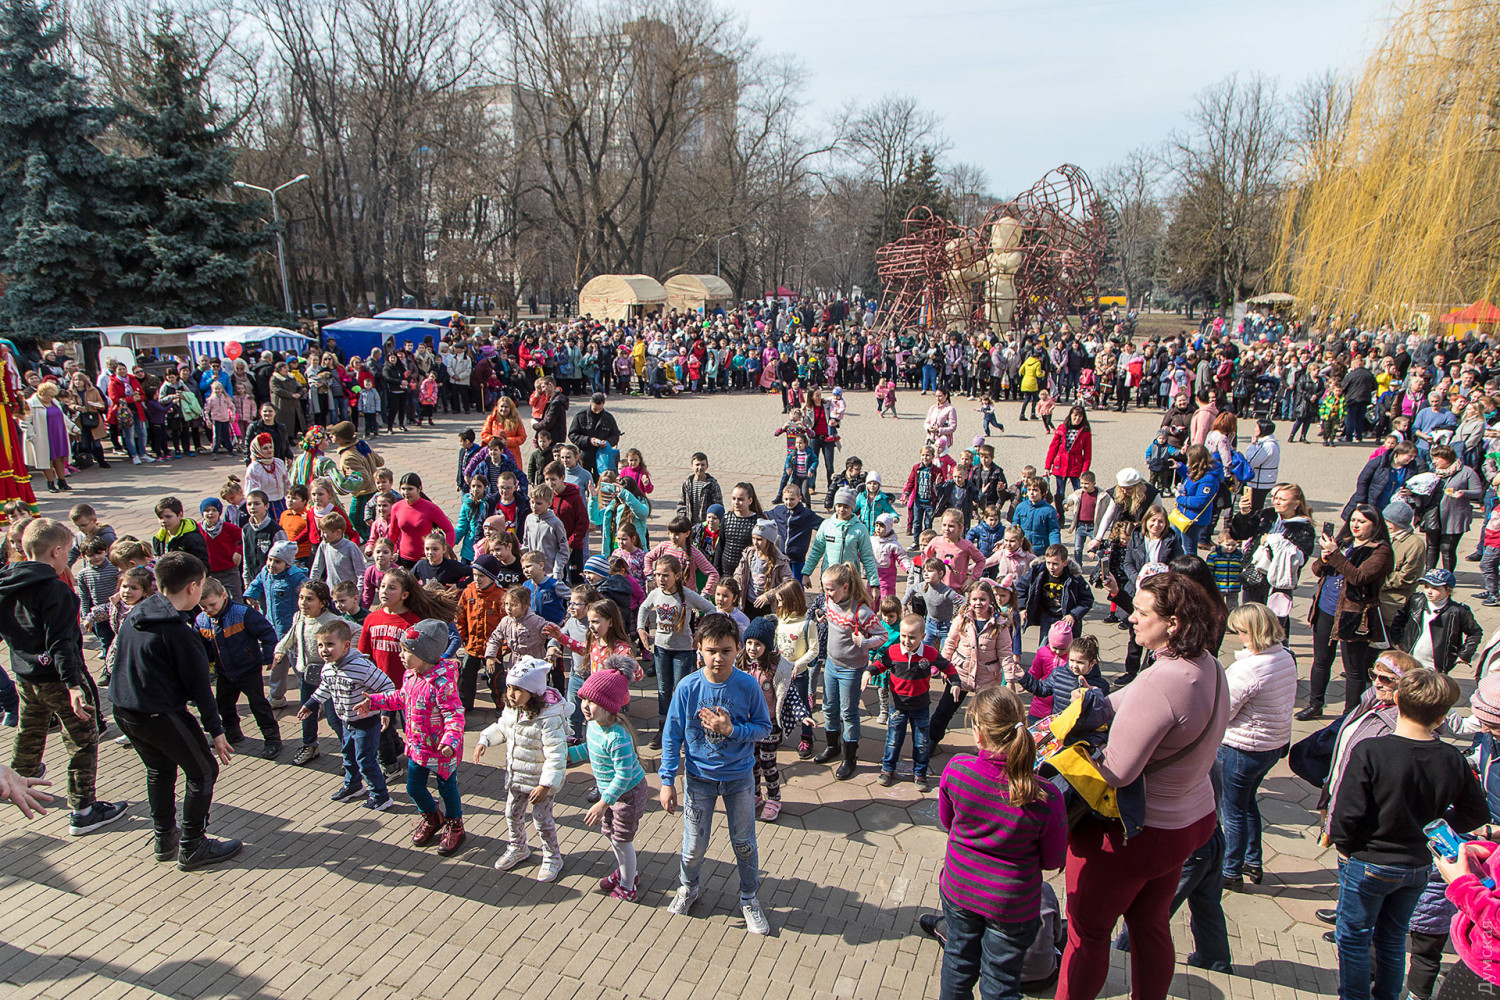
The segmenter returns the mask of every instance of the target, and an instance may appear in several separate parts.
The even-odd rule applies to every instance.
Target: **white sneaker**
[[[542,882],[551,882],[556,880],[562,872],[564,863],[562,855],[558,854],[554,855],[544,853],[541,865],[535,876],[536,880]]]
[[[768,935],[770,931],[769,923],[759,903],[758,898],[753,897],[747,902],[742,903],[742,913],[746,921],[746,927],[747,933],[759,935]]]
[[[144,455],[146,456],[142,456],[142,462],[149,464],[155,463],[156,459],[149,455]]]
[[[497,870],[508,871],[527,859],[532,853],[528,846],[511,845],[501,857],[496,860],[494,866]]]
[[[137,456],[131,456],[131,463],[138,466],[138,465],[142,464],[141,459]]]
[[[286,707],[287,703],[287,699],[283,696],[277,696],[269,699],[269,704],[272,709],[280,709]]]
[[[698,889],[681,885],[667,908],[670,914],[677,915],[687,915],[698,898]]]

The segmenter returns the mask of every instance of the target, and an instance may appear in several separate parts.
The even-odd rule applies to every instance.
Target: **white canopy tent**
[[[227,358],[226,348],[229,343],[241,344],[243,357],[250,352],[246,345],[256,345],[256,350],[267,350],[287,352],[300,352],[310,340],[305,335],[288,329],[275,327],[226,326],[222,327],[198,327],[188,335],[188,344],[194,358],[203,356]]]

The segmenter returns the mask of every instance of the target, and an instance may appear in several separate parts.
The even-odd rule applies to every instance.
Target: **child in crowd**
[[[584,681],[576,696],[588,722],[583,743],[568,748],[568,762],[590,761],[600,798],[584,815],[585,825],[600,825],[618,864],[616,870],[598,882],[600,890],[621,901],[636,902],[639,884],[634,838],[649,799],[649,788],[635,744],[634,733],[626,713],[629,701],[629,672],[633,672],[635,662],[627,656],[612,655]]]
[[[939,822],[950,836],[939,884],[947,931],[941,987],[945,996],[970,996],[982,975],[999,996],[1017,996],[1023,959],[1037,933],[1043,871],[1061,868],[1066,852],[1067,824],[1062,798],[1049,783],[1035,777],[1035,745],[1018,698],[1007,688],[997,685],[978,692],[972,712],[977,755],[958,754],[945,765],[939,784]]]
[[[1012,520],[1024,533],[1033,551],[1040,551],[1062,541],[1059,521],[1050,492],[1044,480],[1034,477],[1025,480],[1025,497],[1016,507]]]
[[[1052,414],[1057,403],[1052,397],[1050,392],[1046,390],[1040,390],[1035,411],[1041,418],[1045,431],[1050,434],[1053,430]]]
[[[272,433],[260,432],[255,434],[252,440],[250,460],[246,468],[243,483],[247,494],[259,491],[265,496],[269,505],[272,518],[279,521],[280,515],[285,509],[287,492],[290,484],[286,463],[277,455]],[[274,421],[274,407],[271,414]]]
[[[953,662],[957,671],[956,682],[945,687],[929,722],[929,752],[934,752],[946,734],[951,719],[970,694],[1004,682],[1006,669],[1018,660],[1014,639],[1015,606],[1014,579],[1009,577],[1001,581],[979,580],[970,588],[968,599],[942,647],[943,655]]]
[[[1080,477],[1080,487],[1064,497],[1064,512],[1073,511],[1074,547],[1074,558],[1078,565],[1083,566],[1083,555],[1086,544],[1093,538],[1100,502],[1105,497],[1098,488],[1095,474],[1091,471],[1084,471]]]
[[[880,622],[885,632],[886,641],[882,646],[870,654],[872,669],[875,662],[884,651],[899,640],[901,619],[904,613],[901,601],[893,596],[881,598],[879,609]],[[868,673],[865,678],[865,686],[876,690],[878,703],[877,724],[888,725],[890,718],[890,689],[888,676],[883,673]]]
[[[654,586],[638,609],[636,623],[642,647],[652,656],[656,672],[659,714],[664,724],[673,691],[694,669],[692,633],[689,623],[693,610],[705,614],[714,612],[716,607],[695,592],[683,586],[683,564],[673,555],[663,555],[654,562]],[[650,749],[661,749],[662,732],[660,726]]]
[[[711,817],[718,799],[723,797],[738,870],[740,904],[748,932],[765,936],[771,929],[758,900],[759,869],[753,806],[754,745],[767,740],[773,728],[765,696],[756,680],[734,666],[740,651],[739,630],[728,617],[710,612],[698,626],[694,637],[696,652],[704,664],[674,687],[664,727],[665,739],[658,772],[662,786],[659,802],[668,813],[674,813],[679,805],[678,773],[685,768],[681,797],[685,800],[684,835],[679,888],[668,908],[672,915],[687,916],[698,897],[701,866],[708,846],[709,830],[702,821]]]
[[[920,451],[920,461],[911,468],[900,500],[908,512],[908,530],[914,537],[931,526],[939,486],[944,478],[942,472],[935,462],[936,450],[930,445],[923,445]]]
[[[1458,684],[1446,675],[1419,666],[1401,673],[1394,692],[1398,716],[1394,732],[1355,743],[1332,797],[1328,834],[1340,856],[1336,934],[1339,956],[1340,996],[1399,996],[1404,970],[1407,929],[1432,863],[1424,825],[1443,818],[1461,835],[1489,820],[1485,792],[1460,752],[1434,736],[1460,695]],[[1371,945],[1374,949],[1374,982],[1371,986]],[[1404,887],[1393,892],[1388,887],[1393,881]]]
[[[900,621],[898,642],[884,647],[871,669],[886,677],[890,692],[890,715],[880,773],[878,779],[880,784],[887,787],[895,783],[895,771],[909,725],[912,731],[915,784],[918,792],[928,792],[930,692],[934,672],[942,674],[950,686],[958,675],[955,666],[935,648],[924,640],[926,625],[920,615],[907,614]]]
[[[151,537],[153,555],[158,558],[169,551],[183,551],[195,556],[206,568],[210,561],[205,536],[199,531],[197,522],[184,516],[182,503],[176,496],[169,496],[161,499],[155,506],[155,514],[161,526]]]
[[[413,574],[423,585],[433,580],[445,587],[459,588],[468,585],[471,573],[469,565],[455,557],[446,535],[441,529],[436,529],[424,539],[423,547],[424,555],[412,567]]]
[[[570,593],[566,585],[559,582],[547,570],[547,562],[541,554],[533,551],[525,551],[520,558],[524,576],[523,587],[529,592],[532,609],[545,620],[556,623],[563,622]]]
[[[1005,528],[1001,541],[986,561],[987,574],[996,579],[1020,578],[1030,566],[1035,558],[1029,542],[1021,528],[1013,524]]]
[[[863,492],[868,477],[864,469],[862,460],[857,456],[850,455],[845,461],[844,469],[831,478],[823,507],[825,511],[832,511],[836,495],[839,490],[847,488],[858,494]]]
[[[372,706],[361,711],[371,696],[388,694],[394,691],[394,683],[368,657],[351,647],[353,632],[348,621],[335,618],[318,626],[316,633],[316,647],[321,664],[318,684],[311,694],[305,697],[296,717],[306,725],[322,711],[339,720],[342,730],[343,783],[329,798],[333,802],[349,801],[365,795],[364,807],[374,811],[386,811],[393,805],[378,758],[381,716]]]
[[[899,574],[912,570],[912,557],[900,542],[895,527],[895,514],[886,511],[877,517],[871,540],[876,562],[879,596],[883,598],[894,598],[898,592]]]
[[[1026,689],[1033,694],[1027,714],[1031,722],[1053,715],[1054,703],[1049,679],[1052,674],[1068,666],[1073,635],[1071,623],[1065,619],[1053,623],[1047,633],[1046,640],[1037,650],[1027,671],[1034,684]],[[1062,708],[1066,708],[1067,702],[1065,698]],[[1040,690],[1045,685],[1047,690]]]
[[[338,512],[323,514],[317,521],[320,539],[310,573],[310,579],[323,581],[331,588],[345,582],[363,582],[366,565],[360,546],[347,536],[348,522]]]
[[[155,592],[155,578],[145,565],[130,565],[119,573],[119,588],[117,594],[110,599],[107,625],[114,636],[118,635],[126,620],[139,604]],[[115,666],[117,647],[112,641],[105,654],[100,683],[108,684]],[[129,542],[118,542],[117,547]]]
[[[241,530],[241,548],[242,552],[241,575],[243,583],[241,593],[256,578],[265,566],[270,549],[278,542],[287,539],[278,521],[271,514],[269,501],[262,490],[254,490],[245,497],[246,518]]]
[[[542,863],[535,877],[540,882],[553,882],[562,872],[563,860],[553,813],[553,799],[565,780],[567,762],[566,707],[562,695],[547,684],[550,668],[545,660],[531,656],[520,657],[506,674],[505,705],[498,721],[483,731],[474,750],[473,761],[477,766],[488,747],[505,744],[508,796],[507,819],[508,847],[494,865],[497,870],[510,871],[531,855],[524,826],[528,806],[543,846]]]
[[[350,580],[344,580],[331,588],[335,610],[357,628],[363,624],[370,612],[360,602],[360,584]]]
[[[1434,567],[1418,581],[1417,592],[1411,597],[1407,612],[1407,624],[1401,636],[1393,638],[1393,644],[1412,655],[1423,665],[1446,675],[1459,665],[1466,666],[1478,649],[1484,631],[1477,623],[1471,610],[1466,604],[1452,599],[1456,578],[1452,572],[1441,567]]]
[[[960,593],[946,583],[948,567],[940,558],[930,555],[924,559],[922,570],[923,582],[908,592],[907,599],[909,604],[915,599],[921,599],[925,620],[925,642],[939,646],[945,640],[950,629],[952,620],[962,599]]]
[[[377,493],[371,504],[374,516],[370,522],[365,543],[365,551],[368,559],[372,554],[374,545],[381,540],[388,540],[390,536],[390,518],[394,501],[383,493]]]
[[[297,549],[295,561],[303,570],[307,569],[310,564],[313,548],[311,530],[310,491],[306,486],[299,484],[290,486],[287,492],[287,505],[280,517],[280,523],[288,539],[294,543]]]
[[[560,626],[548,623],[543,626],[543,632],[549,640],[546,646],[546,657],[552,665],[552,685],[565,693],[570,713],[568,733],[569,746],[582,741],[584,721],[580,706],[576,702],[576,690],[588,674],[587,640],[589,633],[587,610],[591,601],[599,599],[598,591],[588,584],[580,584],[572,588],[567,617]],[[570,645],[564,646],[563,639],[570,640]]]
[[[1067,618],[1075,633],[1093,606],[1094,599],[1091,588],[1079,569],[1070,560],[1067,548],[1059,543],[1046,547],[1043,559],[1035,561],[1017,587],[1022,609],[1020,621],[1023,628],[1035,624],[1039,630],[1039,643],[1053,622]]]
[[[199,529],[203,535],[208,553],[207,567],[210,576],[220,582],[231,596],[238,597],[243,593],[243,576],[241,566],[243,559],[243,539],[241,529],[224,518],[224,503],[220,498],[210,497],[200,501],[200,516]]]
[[[619,481],[632,491],[638,497],[644,499],[655,489],[641,451],[633,447],[626,450],[623,463],[618,473]]]
[[[525,588],[515,587],[506,592],[504,603],[506,613],[488,637],[484,653],[491,676],[498,676],[502,656],[543,658],[546,648],[545,620],[533,611],[531,595]]]
[[[276,645],[272,668],[272,678],[285,678],[290,670],[295,670],[301,677],[300,703],[306,703],[318,686],[322,662],[317,645],[317,632],[321,626],[341,619],[331,607],[332,597],[325,582],[304,579],[299,589],[297,597],[298,608],[288,630]],[[291,761],[295,765],[305,765],[320,755],[317,739],[317,717],[310,716],[303,719],[301,745]],[[336,736],[342,743],[343,735],[340,721],[328,705],[324,714]]]
[[[953,469],[949,478],[939,486],[935,510],[941,519],[947,511],[961,515],[961,530],[967,531],[979,506],[981,497],[979,484],[972,474],[973,465],[969,460],[959,462]],[[967,457],[971,453],[966,450],[961,454]]]
[[[81,545],[85,563],[78,571],[75,578],[80,601],[80,621],[99,640],[101,652],[106,651],[113,641],[114,632],[109,623],[110,600],[118,591],[120,571],[109,561],[111,543],[100,535],[88,537]]]
[[[461,702],[466,712],[473,711],[479,674],[486,668],[485,650],[489,639],[505,616],[505,589],[496,584],[500,571],[498,561],[493,555],[481,554],[472,563],[472,580],[459,596],[455,623],[459,633],[463,651],[458,684]]]
[[[742,631],[749,623],[749,619],[740,608],[740,586],[734,577],[726,576],[719,581],[714,592],[714,605],[716,610],[729,616]],[[753,550],[747,547],[746,553]]]
[[[372,607],[379,602],[378,592],[384,576],[394,566],[395,552],[394,544],[387,538],[379,538],[370,549],[371,561],[366,567],[361,577],[361,604],[366,608]]]
[[[1206,561],[1213,573],[1216,584],[1227,605],[1232,608],[1237,605],[1241,587],[1242,557],[1241,543],[1231,539],[1229,519],[1226,518],[1218,540],[1213,549],[1207,554]]]
[[[944,578],[956,589],[963,590],[982,575],[986,556],[975,544],[964,537],[965,520],[958,510],[949,510],[942,514],[939,523],[941,534],[922,549],[924,566],[935,559],[947,564],[949,571]]]
[[[862,676],[867,665],[869,652],[885,644],[886,637],[875,612],[875,604],[866,587],[864,577],[848,563],[839,563],[825,569],[821,577],[828,628],[824,689],[825,732],[829,747],[813,760],[824,764],[842,755],[842,760],[834,775],[837,780],[848,780],[856,772],[858,744],[860,736]],[[837,728],[842,719],[842,730]]]
[[[235,599],[217,579],[207,578],[203,584],[195,626],[203,637],[206,654],[215,673],[217,706],[228,743],[238,745],[244,738],[237,709],[239,695],[245,696],[263,739],[262,759],[275,760],[282,748],[281,733],[264,691],[263,672],[273,661],[277,640],[275,631],[263,615]]]
[[[469,490],[461,500],[459,516],[456,523],[455,532],[459,558],[469,562],[474,557],[475,545],[483,536],[483,524],[491,512],[486,479],[476,474],[469,482]]]
[[[1042,677],[1035,676],[1035,660],[1031,671],[1022,670],[1017,664],[1009,673],[1009,678],[1034,695],[1048,699],[1048,710],[1043,714],[1038,714],[1034,706],[1031,710],[1032,719],[1040,718],[1066,707],[1072,700],[1074,691],[1085,686],[1094,688],[1106,697],[1110,692],[1110,685],[1099,669],[1098,642],[1093,636],[1080,635],[1071,639],[1066,648],[1066,670],[1057,664]],[[1049,646],[1052,646],[1052,635],[1066,622],[1057,622],[1049,634]]]
[[[803,697],[792,684],[792,664],[780,656],[776,643],[777,621],[771,615],[755,618],[744,631],[742,649],[734,665],[757,681],[765,698],[772,725],[770,735],[755,744],[755,794],[754,807],[763,821],[774,822],[781,812],[781,777],[776,753],[785,732],[795,726],[812,725],[811,711]]]
[[[1004,433],[1004,426],[995,415],[994,408],[994,401],[987,392],[981,396],[980,405],[977,410],[982,416],[982,433],[988,435],[992,426],[996,428],[999,433]]]
[[[443,621],[421,619],[400,634],[399,644],[404,676],[399,690],[369,695],[353,709],[361,717],[375,710],[405,714],[405,745],[408,756],[406,791],[422,814],[412,836],[413,846],[424,847],[442,830],[438,854],[446,857],[457,851],[465,841],[461,799],[455,772],[463,749],[464,714],[457,690],[457,663],[442,657],[449,641],[448,626]],[[446,815],[438,806],[427,787],[429,775],[435,777]]]
[[[562,579],[566,574],[571,553],[566,527],[552,508],[554,493],[548,486],[540,482],[530,489],[531,515],[526,521],[521,541],[523,549],[530,553],[538,553],[552,576]]]

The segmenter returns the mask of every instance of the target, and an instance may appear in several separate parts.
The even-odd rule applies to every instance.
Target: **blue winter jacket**
[[[1178,463],[1178,472],[1181,482],[1177,503],[1178,510],[1194,524],[1202,522],[1213,512],[1213,503],[1223,481],[1223,471],[1221,463],[1215,457],[1203,476],[1197,480],[1189,479],[1185,463]]]
[[[1061,544],[1060,526],[1055,508],[1050,504],[1045,503],[1034,505],[1029,498],[1023,500],[1017,505],[1014,515],[1014,523],[1022,530],[1036,554],[1041,555],[1049,544]]]
[[[195,626],[203,637],[206,653],[218,673],[233,680],[260,675],[263,666],[271,664],[278,639],[276,631],[264,615],[242,603],[230,600],[219,618],[215,618],[202,610],[196,615]]]
[[[264,615],[273,627],[278,638],[286,635],[298,610],[298,594],[301,586],[308,578],[307,572],[296,565],[290,565],[279,574],[272,574],[268,566],[262,569],[245,591],[245,599],[259,602],[264,609]]]
[[[981,519],[969,531],[966,538],[977,547],[986,558],[992,554],[995,546],[1001,542],[1007,529],[1003,521],[991,528],[985,520]]]

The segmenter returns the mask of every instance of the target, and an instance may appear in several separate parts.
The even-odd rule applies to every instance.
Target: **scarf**
[[[1432,469],[1440,477],[1446,479],[1451,477],[1464,468],[1463,462],[1459,459],[1450,464],[1448,468],[1444,470]]]

